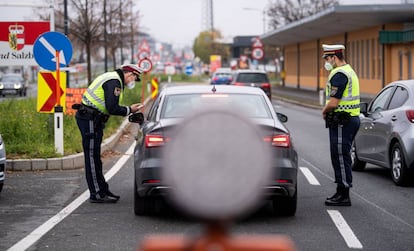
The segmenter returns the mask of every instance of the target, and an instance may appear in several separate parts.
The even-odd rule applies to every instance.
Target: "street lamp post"
[[[243,10],[254,11],[261,12],[262,14],[263,29],[263,33],[267,32],[266,31],[266,12],[265,7],[263,10],[257,9],[259,8],[244,7]]]

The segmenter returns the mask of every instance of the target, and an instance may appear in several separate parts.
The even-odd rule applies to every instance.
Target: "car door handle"
[[[393,115],[391,119],[391,121],[396,121],[397,120],[397,116]]]

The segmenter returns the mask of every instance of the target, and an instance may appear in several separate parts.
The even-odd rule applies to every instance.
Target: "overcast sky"
[[[140,10],[141,20],[140,28],[145,32],[149,33],[159,41],[172,43],[177,46],[192,45],[194,38],[207,27],[203,19],[205,11],[206,0],[134,0],[136,7]],[[213,0],[213,7],[214,13],[213,22],[214,28],[220,30],[223,36],[230,39],[234,36],[241,35],[257,35],[263,33],[263,12],[270,0]],[[4,7],[10,4],[11,0],[0,0],[0,21],[15,21],[34,20],[30,15],[30,8],[24,7]],[[341,4],[372,4],[401,3],[403,0],[341,0]],[[27,3],[44,3],[44,0],[19,0],[18,4]],[[267,19],[265,22],[267,27]]]

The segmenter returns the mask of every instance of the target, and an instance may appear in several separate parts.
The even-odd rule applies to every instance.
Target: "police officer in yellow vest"
[[[351,201],[349,195],[349,190],[352,186],[352,170],[351,149],[353,140],[358,130],[360,123],[359,117],[360,111],[360,102],[359,81],[357,75],[350,65],[345,62],[344,55],[345,46],[341,45],[329,45],[323,44],[323,57],[325,61],[325,69],[329,71],[329,75],[326,88],[326,104],[322,111],[323,117],[326,122],[326,126],[329,130],[331,160],[335,175],[335,183],[337,183],[336,193],[332,196],[326,199],[325,204],[329,206],[351,206]]]
[[[85,174],[90,194],[90,203],[115,203],[119,200],[120,196],[113,194],[110,190],[102,171],[101,150],[101,146],[104,126],[110,115],[126,116],[132,113],[139,111],[144,105],[138,103],[127,106],[119,105],[121,104],[125,87],[132,89],[135,85],[135,81],[140,81],[140,75],[142,71],[137,65],[131,64],[127,64],[122,66],[114,71],[104,73],[96,78],[89,86],[83,95],[81,104],[78,108],[76,115],[76,120],[82,136],[82,144],[84,152],[85,166]]]

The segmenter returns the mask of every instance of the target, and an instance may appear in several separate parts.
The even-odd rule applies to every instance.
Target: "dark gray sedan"
[[[174,139],[171,135],[174,127],[179,126],[184,117],[200,105],[213,105],[224,106],[228,104],[237,105],[260,129],[263,142],[267,143],[271,149],[272,169],[273,177],[270,184],[263,184],[264,193],[273,203],[274,212],[281,215],[294,215],[296,211],[297,199],[297,177],[298,159],[289,130],[281,123],[287,121],[287,117],[281,113],[276,113],[270,100],[260,88],[223,85],[214,86],[204,85],[195,86],[172,86],[163,89],[152,105],[146,119],[138,114],[133,115],[136,119],[130,117],[130,122],[139,122],[141,126],[138,133],[136,147],[134,153],[134,167],[135,171],[134,186],[134,212],[138,215],[153,214],[158,204],[158,199],[166,194],[171,187],[164,184],[160,174],[161,164],[161,153],[163,146]]]
[[[353,162],[353,170],[364,170],[366,163],[378,165],[390,169],[393,181],[398,185],[406,185],[413,176],[414,166],[414,80],[407,80],[392,82],[383,88],[375,98],[368,104],[361,104],[361,122],[359,130],[355,138],[352,150]]]
[[[8,73],[3,75],[0,79],[0,95],[4,97],[7,94],[13,94],[22,96],[26,96],[27,94],[27,90],[28,86],[25,80],[21,74],[15,73]]]

